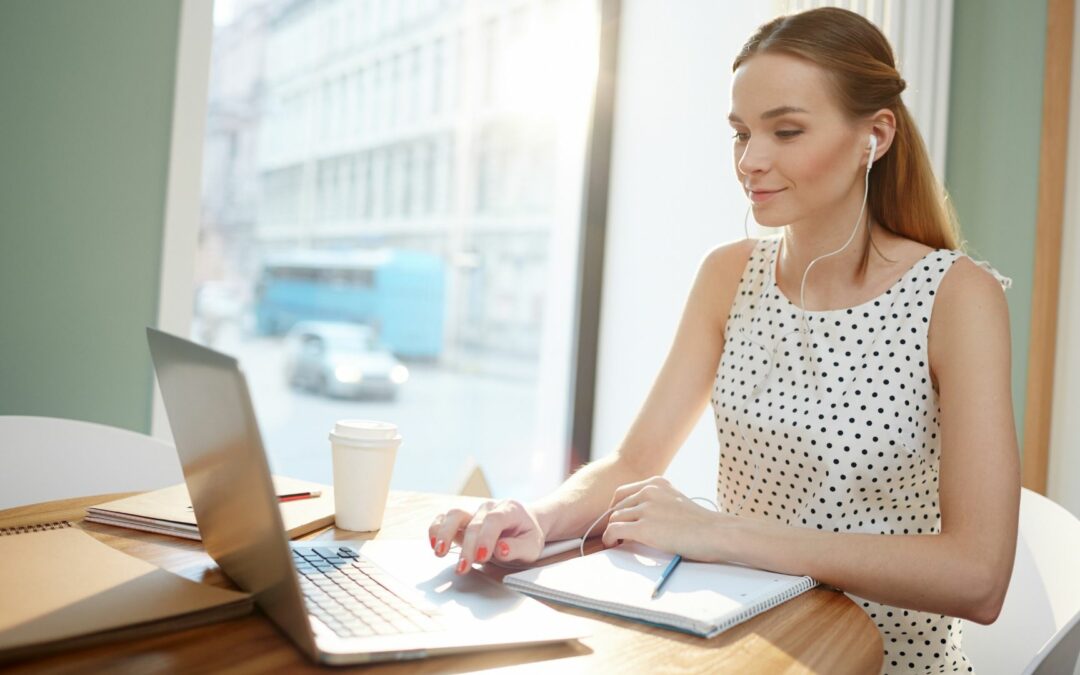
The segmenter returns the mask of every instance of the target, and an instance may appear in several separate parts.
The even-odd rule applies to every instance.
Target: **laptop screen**
[[[162,396],[205,549],[228,577],[242,589],[253,594],[260,607],[300,645],[314,651],[314,643],[295,573],[266,457],[245,378],[236,359],[169,334],[148,327],[148,341]]]

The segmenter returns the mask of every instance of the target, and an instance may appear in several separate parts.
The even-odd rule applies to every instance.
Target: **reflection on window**
[[[340,417],[371,417],[396,422],[406,438],[393,476],[396,488],[449,491],[471,457],[481,466],[497,493],[523,495],[542,493],[559,480],[567,449],[544,434],[566,420],[538,419],[538,410],[566,409],[567,390],[548,386],[550,371],[568,371],[579,208],[583,178],[585,132],[596,68],[597,7],[585,0],[217,0],[203,183],[203,217],[196,271],[194,336],[242,359],[275,471],[322,481],[331,480],[325,432]],[[377,380],[389,396],[367,397],[361,384]],[[371,337],[340,342],[349,330]]]

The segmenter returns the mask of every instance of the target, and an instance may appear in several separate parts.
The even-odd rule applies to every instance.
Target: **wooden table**
[[[589,612],[556,606],[561,610],[590,619],[593,627],[593,636],[575,642],[365,666],[363,670],[373,673],[452,673],[491,669],[514,673],[723,673],[879,673],[883,652],[881,637],[869,617],[842,593],[819,587],[709,640]],[[243,618],[169,634],[88,648],[6,665],[5,672],[42,673],[76,672],[145,673],[204,672],[264,673],[327,672],[306,660],[263,614],[256,613]],[[0,511],[0,528],[67,519],[109,545],[194,580],[232,587],[198,542],[81,521],[86,506],[128,495],[101,495]],[[451,506],[474,507],[478,499],[417,493],[393,492],[379,539],[427,538],[427,526],[435,514]],[[373,537],[329,528],[304,537],[311,540],[366,539]],[[488,569],[484,572],[501,578],[500,570]]]

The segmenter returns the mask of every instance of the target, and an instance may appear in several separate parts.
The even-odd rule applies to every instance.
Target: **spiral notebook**
[[[252,610],[253,598],[247,594],[192,581],[115,549],[65,521],[0,529],[0,663],[35,655],[176,630],[244,615]]]
[[[818,583],[808,576],[792,576],[735,565],[682,561],[666,583],[660,597],[650,599],[658,577],[674,556],[636,543],[632,543],[581,557],[508,575],[502,580],[506,585],[527,594],[564,604],[593,610],[706,637],[712,637],[763,612],[815,587]]]

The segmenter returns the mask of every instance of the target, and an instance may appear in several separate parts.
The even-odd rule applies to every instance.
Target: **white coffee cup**
[[[348,530],[366,532],[380,529],[386,505],[396,452],[402,440],[395,424],[368,420],[340,420],[329,434],[332,451],[336,527]]]

